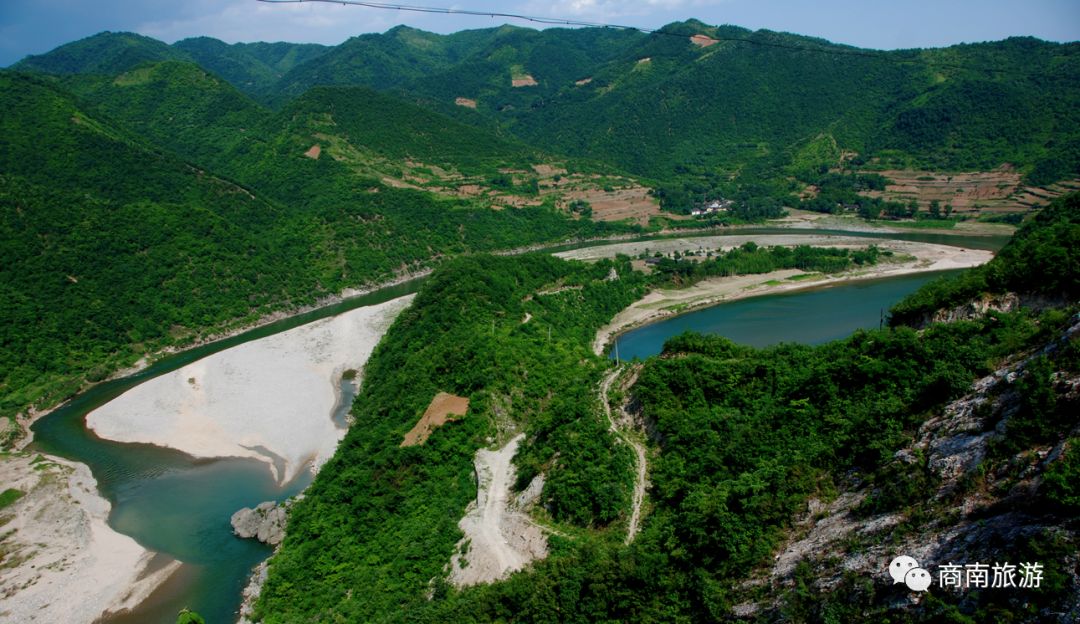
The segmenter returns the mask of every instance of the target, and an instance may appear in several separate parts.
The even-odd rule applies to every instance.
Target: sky
[[[1080,41],[1080,0],[508,0],[409,0],[406,4],[517,13],[654,28],[693,17],[712,25],[728,24],[815,36],[846,44],[875,49],[934,47],[1028,35],[1051,41]],[[420,14],[317,2],[274,4],[251,0],[0,0],[0,68],[31,54],[41,54],[57,46],[106,30],[135,32],[171,43],[187,37],[204,35],[230,42],[283,41],[337,44],[354,35],[383,31],[402,23],[426,30],[443,33],[510,23],[526,26],[530,24],[499,18]]]

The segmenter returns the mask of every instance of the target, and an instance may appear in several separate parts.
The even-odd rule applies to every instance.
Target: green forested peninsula
[[[784,345],[759,351],[697,334],[674,338],[661,356],[619,371],[628,385],[601,398],[597,385],[613,365],[589,349],[597,329],[651,286],[788,266],[826,270],[879,261],[879,252],[744,247],[697,262],[658,259],[652,278],[633,271],[628,257],[589,265],[537,255],[510,257],[483,253],[578,238],[640,232],[643,225],[592,221],[589,201],[558,191],[578,184],[653,197],[674,213],[724,198],[737,202],[728,214],[751,221],[781,215],[785,206],[832,212],[888,186],[887,168],[953,171],[1009,166],[1027,184],[1044,185],[1080,174],[1080,47],[1025,38],[931,50],[876,52],[794,35],[688,21],[651,34],[590,28],[535,30],[506,27],[439,35],[401,27],[334,45],[232,44],[201,37],[169,44],[136,35],[108,32],[23,61],[0,78],[0,417],[52,406],[82,386],[148,356],[358,287],[433,267],[436,271],[372,356],[347,438],[291,514],[288,533],[255,610],[264,622],[382,621],[707,622],[732,616],[759,621],[1035,621],[1076,604],[1078,436],[1076,309],[1080,199],[1073,194],[1028,220],[998,258],[982,269],[930,285],[893,308],[890,327],[819,347]],[[534,519],[548,530],[549,556],[502,582],[456,590],[444,581],[464,508],[476,495],[473,454],[521,432],[516,489],[546,477]],[[964,534],[988,556],[1034,557],[1048,564],[1043,592],[932,594],[916,605],[844,556],[921,540],[943,540],[941,530],[981,525],[990,532]],[[647,448],[649,483],[641,533],[626,545],[636,459],[601,413],[603,398],[624,405],[643,426],[625,435]],[[963,411],[983,468],[948,478],[933,459],[940,425]],[[440,428],[421,446],[397,444],[438,391],[470,398],[469,414]],[[772,559],[819,519],[840,517],[854,527],[832,556]],[[873,197],[857,207],[866,218],[915,216],[920,206]],[[943,308],[956,323],[927,324]]]
[[[274,561],[258,612],[265,622],[324,621],[375,621],[400,618],[427,605],[426,591],[433,586],[441,604],[449,593],[441,576],[460,537],[457,522],[476,493],[472,462],[475,451],[494,440],[505,442],[513,431],[524,429],[533,442],[519,457],[524,481],[543,469],[548,477],[543,497],[551,502],[549,521],[576,532],[576,526],[593,527],[602,535],[628,505],[631,473],[628,449],[617,446],[595,408],[595,389],[605,363],[588,350],[592,335],[611,316],[644,293],[644,277],[630,271],[629,262],[569,263],[542,254],[517,257],[471,256],[442,265],[380,343],[366,367],[364,387],[353,412],[355,422],[336,453],[291,512],[287,542]],[[422,446],[400,447],[399,443],[438,391],[470,398],[469,413],[463,420],[442,425]],[[621,278],[606,279],[613,268]]]
[[[961,305],[978,298],[1017,292],[1025,298],[1045,298],[1055,303],[1074,302],[1080,298],[1080,195],[1074,194],[1064,198],[1052,209],[1041,212],[1022,226],[1012,241],[989,263],[951,279],[940,279],[928,285],[892,308],[890,322],[897,325],[925,323],[935,311]]]
[[[608,362],[587,351],[595,329],[615,310],[641,293],[642,279],[624,263],[583,266],[540,257],[510,259],[462,259],[440,269],[370,359],[364,393],[354,408],[357,423],[290,518],[289,536],[273,562],[258,612],[264,621],[557,622],[702,622],[729,619],[736,604],[757,603],[752,621],[883,621],[905,595],[878,578],[885,569],[844,576],[830,568],[828,552],[809,552],[827,564],[800,562],[787,583],[745,584],[748,578],[766,573],[810,499],[829,501],[856,491],[861,502],[849,513],[857,523],[899,514],[896,526],[864,543],[854,533],[847,542],[855,553],[910,539],[944,539],[926,528],[948,522],[959,500],[981,487],[998,488],[996,478],[975,474],[942,499],[935,495],[943,480],[916,458],[914,476],[897,459],[927,420],[941,418],[946,404],[972,392],[972,381],[1031,354],[1046,353],[1022,371],[1013,396],[1017,410],[987,452],[987,464],[1014,475],[1027,451],[1061,446],[1079,424],[1077,398],[1053,380],[1076,377],[1080,356],[1076,334],[1061,334],[1075,322],[1076,305],[1002,313],[915,330],[899,324],[818,347],[788,345],[753,350],[721,338],[687,334],[669,341],[662,355],[644,362],[625,402],[646,422],[650,483],[643,530],[630,547],[623,544],[630,459],[604,425],[594,389]],[[521,488],[537,473],[548,474],[539,516],[553,527],[550,556],[502,582],[459,590],[444,586],[445,567],[459,534],[454,525],[476,490],[470,476],[471,453],[519,427],[528,435],[517,456]],[[1034,530],[998,533],[990,545],[999,556],[1039,558],[1048,568],[1045,588],[965,597],[941,592],[901,611],[905,621],[1035,621],[1030,605],[1060,609],[1079,594],[1067,568],[1077,535],[1069,519],[1076,497],[1067,480],[1075,473],[1076,441],[1063,460],[1048,465],[1047,487],[1000,504],[1028,515],[1014,521]],[[1055,271],[1080,217],[1080,204],[1075,196],[1057,203],[1020,232],[986,271]],[[423,447],[398,448],[396,444],[434,393],[445,389],[473,398],[468,418],[437,430]],[[945,307],[952,301],[932,285],[897,307],[926,300]],[[839,575],[841,591],[814,589],[823,571]],[[1065,280],[1054,288],[1068,289],[1076,271],[1065,267]],[[601,281],[612,266],[620,279]]]

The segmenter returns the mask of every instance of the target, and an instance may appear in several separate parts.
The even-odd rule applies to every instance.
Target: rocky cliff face
[[[892,614],[913,621],[929,621],[937,617],[956,616],[958,622],[981,621],[978,617],[1016,617],[1017,621],[1080,622],[1080,518],[1075,510],[1053,504],[1043,493],[1044,476],[1066,455],[1080,452],[1080,420],[1073,415],[1065,429],[1038,443],[1016,446],[1009,420],[1024,418],[1024,382],[1041,362],[1052,362],[1051,388],[1065,414],[1080,414],[1080,373],[1056,358],[1070,341],[1080,340],[1080,315],[1076,315],[1065,332],[1038,351],[1017,356],[972,386],[971,392],[927,418],[909,445],[896,453],[885,479],[848,474],[836,496],[813,498],[771,567],[757,571],[745,585],[733,613],[742,618],[769,621],[780,619],[827,620],[831,607],[856,608],[864,616]],[[1044,567],[1040,587],[973,587],[962,577],[961,587],[941,587],[941,566],[982,564],[1018,564],[1037,561]],[[912,557],[932,575],[933,583],[927,592],[913,591],[889,577],[889,563],[900,554]]]
[[[934,323],[981,319],[991,312],[1014,312],[1023,307],[1034,311],[1038,311],[1051,307],[1060,306],[1066,303],[1063,298],[1048,298],[1043,296],[1009,292],[1001,294],[987,294],[961,305],[950,308],[942,308],[924,316],[913,325],[922,328]]]

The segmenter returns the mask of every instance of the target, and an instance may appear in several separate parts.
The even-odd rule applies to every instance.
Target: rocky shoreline
[[[275,547],[274,555],[284,538],[287,526],[288,512],[294,501],[302,499],[303,493],[296,497],[280,503],[269,501],[261,503],[254,508],[243,508],[234,513],[231,519],[234,534],[241,538],[254,539]],[[267,579],[270,557],[256,565],[243,591],[238,624],[254,624],[250,618],[253,613],[255,604]]]

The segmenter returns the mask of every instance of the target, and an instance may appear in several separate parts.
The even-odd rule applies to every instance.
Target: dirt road
[[[515,471],[511,462],[525,434],[519,434],[510,440],[503,448],[494,450],[478,449],[474,462],[478,483],[478,499],[469,506],[459,525],[465,536],[458,548],[464,554],[455,554],[451,561],[450,582],[459,587],[497,581],[524,567],[533,560],[542,558],[547,555],[546,539],[543,533],[518,506],[517,501],[510,501],[510,493]]]
[[[632,542],[639,531],[641,512],[646,487],[647,461],[644,445],[634,439],[627,433],[630,423],[628,418],[616,420],[608,398],[611,387],[624,369],[619,367],[614,369],[605,376],[600,385],[599,392],[600,400],[612,431],[618,439],[627,444],[632,448],[635,454],[635,484],[632,499],[632,507],[625,542],[628,546]],[[636,379],[636,370],[632,374]]]

